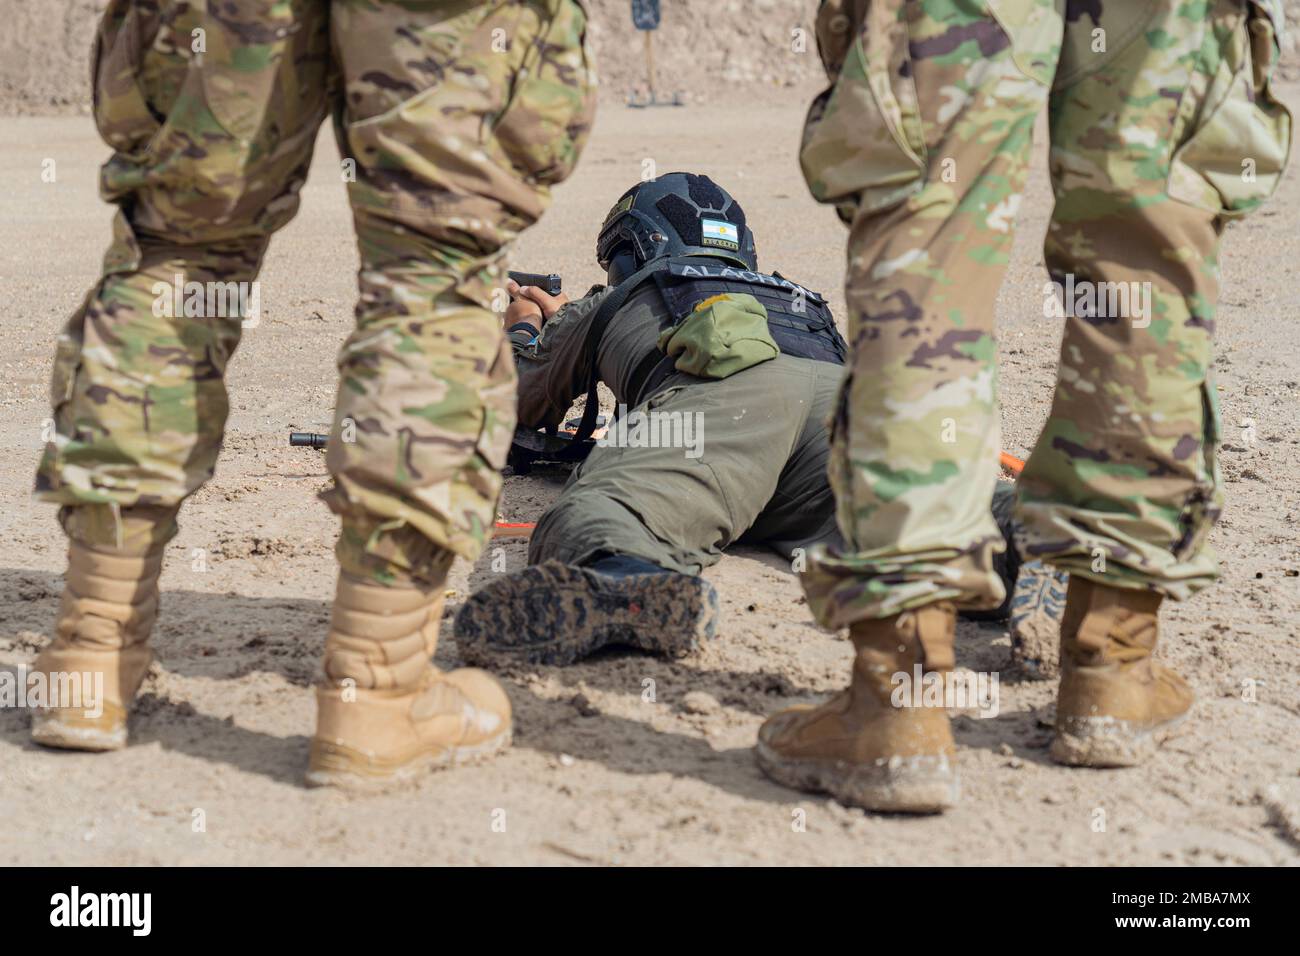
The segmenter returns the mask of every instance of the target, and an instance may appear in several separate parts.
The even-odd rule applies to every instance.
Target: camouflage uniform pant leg
[[[1210,368],[1218,279],[1218,243],[1226,218],[1252,210],[1272,191],[1286,161],[1290,121],[1267,87],[1281,10],[1234,0],[1164,0],[1146,5],[1105,4],[1068,26],[1058,81],[1050,103],[1051,165],[1056,203],[1046,242],[1046,262],[1057,289],[1044,288],[1052,305],[1062,292],[1066,326],[1053,408],[1019,485],[1027,554],[1112,586],[1153,589],[1183,599],[1214,579],[1217,563],[1206,541],[1221,502],[1216,462],[1217,400]],[[1108,54],[1097,50],[1097,30],[1111,41]]]
[[[337,483],[324,497],[344,521],[337,552],[344,569],[384,582],[411,576],[437,581],[456,554],[473,560],[491,533],[503,468],[515,422],[515,372],[492,297],[504,282],[503,255],[511,240],[541,216],[549,200],[549,186],[565,178],[575,165],[592,120],[595,90],[585,49],[585,13],[575,0],[446,4],[334,0],[331,11],[334,50],[345,80],[337,126],[342,151],[357,173],[349,188],[362,260],[356,330],[342,347],[336,419],[326,461]]]
[[[850,227],[847,289],[851,365],[832,424],[831,479],[844,545],[815,550],[803,581],[810,605],[822,625],[836,628],[949,598],[970,609],[998,606],[1004,590],[992,564],[1004,541],[990,513],[999,441],[993,312],[1026,179],[1034,118],[1045,102],[1060,48],[1063,4],[1051,0],[975,3],[947,0],[831,0],[818,14],[818,40],[833,86],[812,104],[800,159],[814,196],[837,206]]]
[[[100,134],[115,152],[101,170],[101,195],[119,207],[101,278],[59,339],[52,380],[55,433],[45,450],[36,479],[37,497],[64,505],[64,526],[70,535],[111,528],[123,508],[174,510],[212,474],[228,410],[223,374],[237,345],[248,300],[238,291],[255,278],[269,235],[292,216],[325,105],[327,35],[317,2],[277,3],[273,22],[241,15],[269,16],[266,3],[225,3],[220,16],[209,16],[201,3],[112,1],[101,20],[94,53],[94,115]],[[103,513],[92,519],[67,514],[85,507]]]

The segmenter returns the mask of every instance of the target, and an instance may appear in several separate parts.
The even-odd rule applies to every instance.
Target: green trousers
[[[667,381],[666,387],[611,428],[612,444],[598,448],[573,472],[558,501],[542,517],[530,543],[530,563],[551,559],[583,565],[605,554],[631,555],[681,573],[696,573],[718,561],[724,548],[739,541],[768,545],[792,561],[792,571],[802,571],[808,548],[836,540],[833,497],[826,479],[828,447],[826,423],[845,370],[838,366],[785,355],[713,382],[680,373]]]

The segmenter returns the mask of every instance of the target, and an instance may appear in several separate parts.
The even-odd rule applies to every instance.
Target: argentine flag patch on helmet
[[[739,227],[728,221],[705,218],[702,222],[702,244],[707,245],[715,245],[738,250],[740,245]]]

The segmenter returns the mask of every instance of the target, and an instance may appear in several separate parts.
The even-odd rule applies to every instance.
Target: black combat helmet
[[[616,203],[606,218],[597,242],[597,261],[606,272],[610,285],[616,285],[653,260],[668,256],[700,255],[727,260],[750,270],[757,270],[757,258],[754,240],[740,205],[724,190],[706,176],[676,172],[633,186]]]

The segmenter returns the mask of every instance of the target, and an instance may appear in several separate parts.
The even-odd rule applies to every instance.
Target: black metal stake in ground
[[[647,69],[647,99],[639,100],[634,90],[629,94],[628,105],[637,108],[656,106],[684,106],[680,92],[673,92],[671,99],[660,100],[658,96],[654,58],[653,33],[659,27],[661,20],[660,0],[632,0],[631,6],[633,23],[637,29],[644,32]]]

